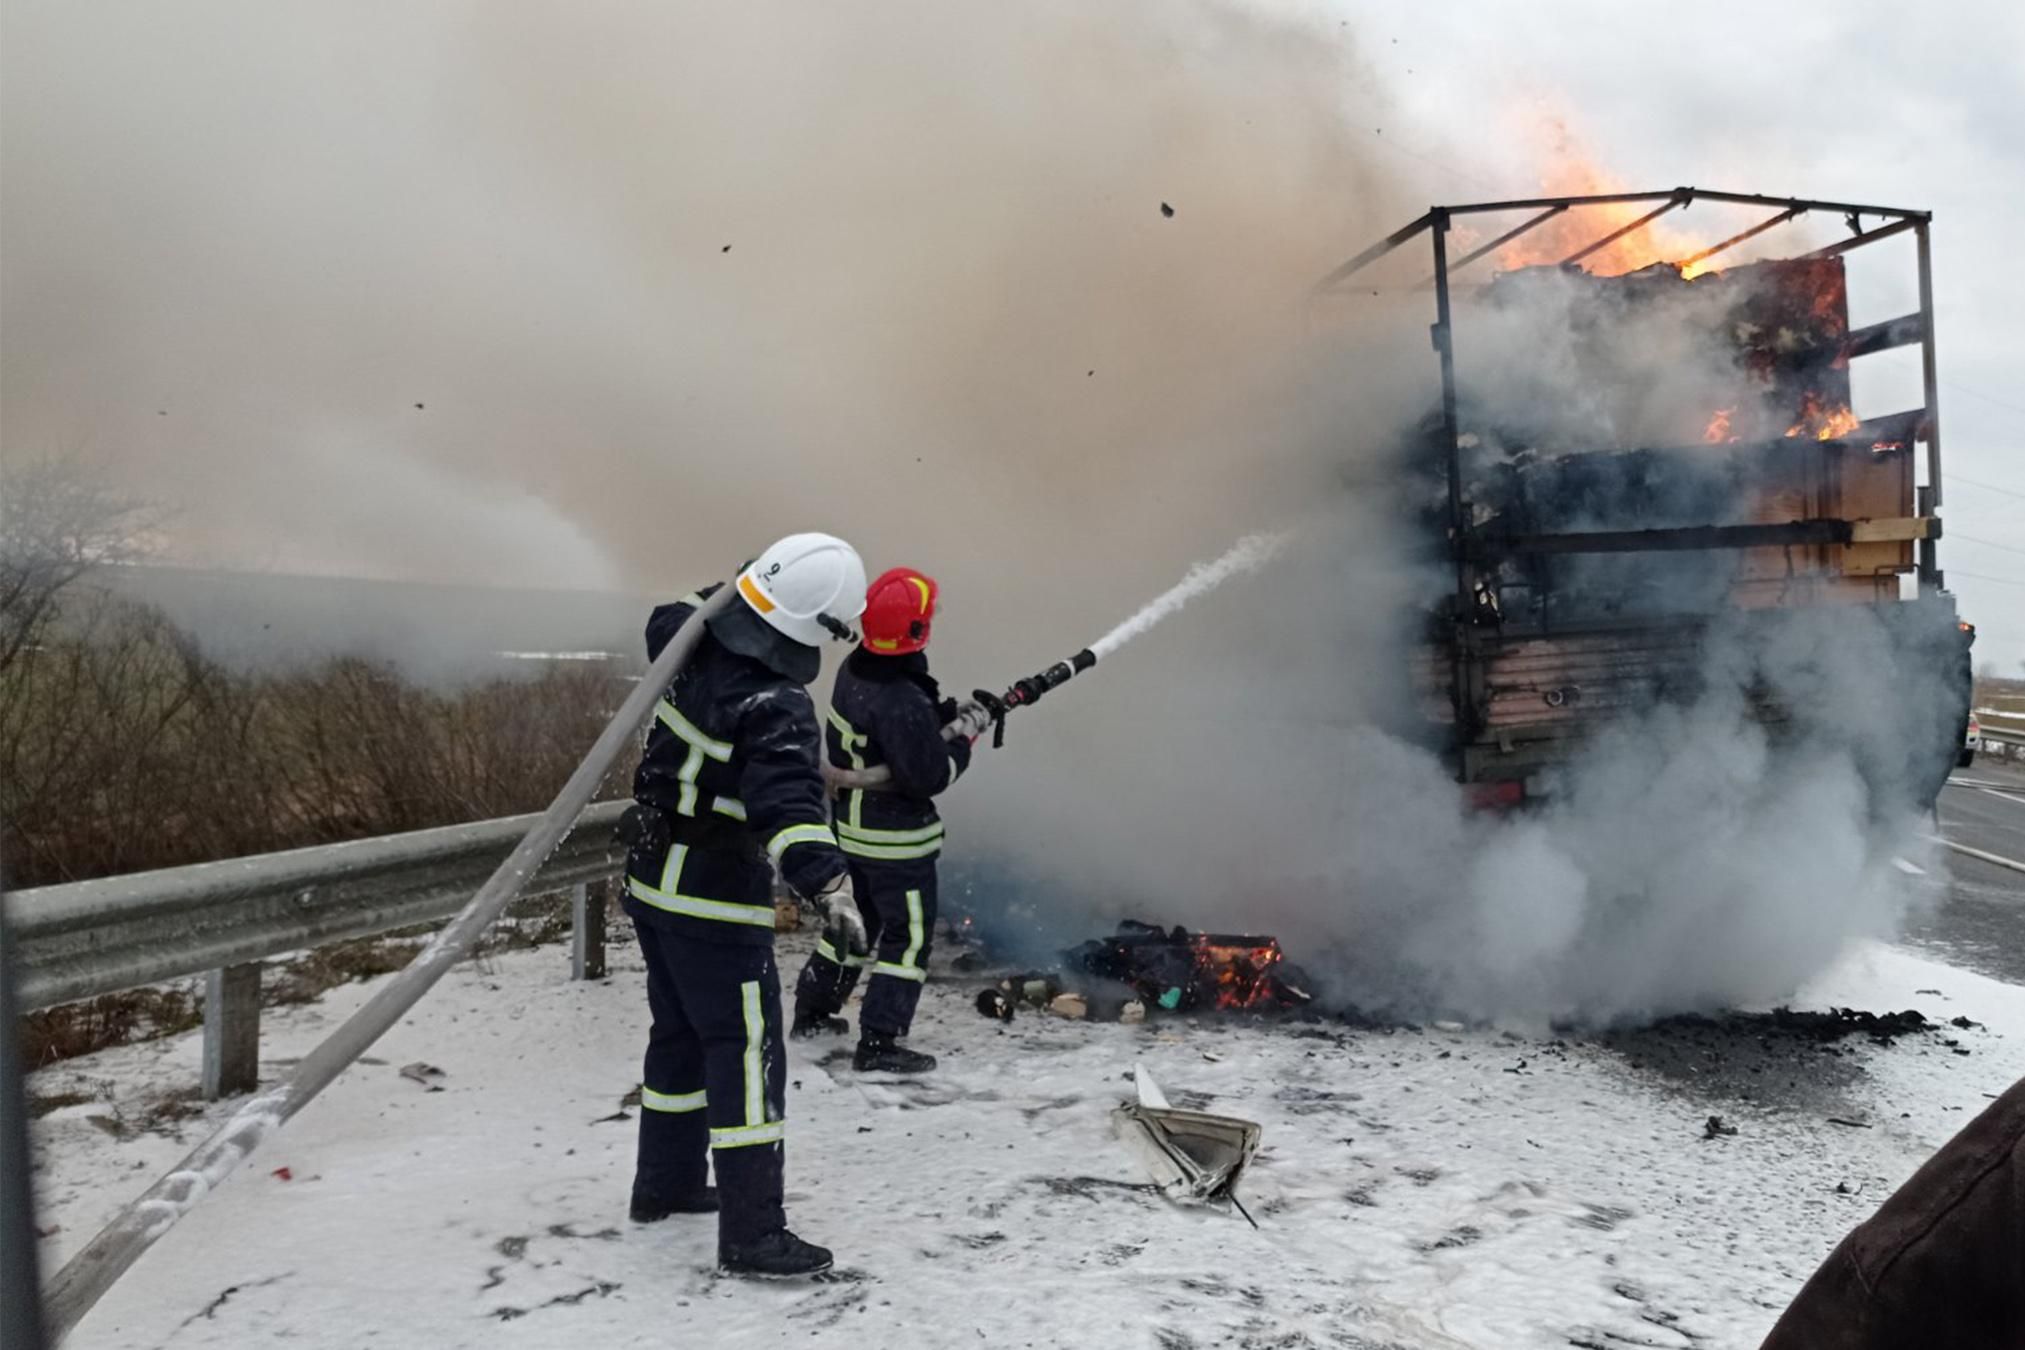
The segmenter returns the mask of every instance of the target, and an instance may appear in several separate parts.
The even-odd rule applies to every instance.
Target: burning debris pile
[[[1009,1022],[1018,1006],[1041,1008],[1070,1018],[1136,1022],[1153,1012],[1240,1011],[1287,1011],[1306,1007],[1313,1001],[1304,973],[1287,961],[1276,937],[1198,933],[1179,926],[1169,929],[1127,919],[1114,933],[1065,950],[1060,973],[1027,972],[1007,977],[979,994],[979,1012]]]
[[[1510,322],[1513,335],[1538,341],[1539,319],[1552,318],[1560,335],[1547,343],[1487,352],[1498,387],[1524,380],[1535,398],[1517,399],[1503,386],[1463,404],[1463,430],[1509,451],[1579,452],[1623,447],[1761,443],[1777,439],[1835,440],[1853,434],[1861,424],[1851,411],[1850,357],[1889,341],[1890,336],[1849,329],[1846,275],[1840,257],[1761,262],[1687,280],[1668,263],[1620,276],[1599,276],[1570,267],[1532,267],[1500,275],[1476,297],[1496,331],[1500,318]]]
[[[1178,926],[1170,930],[1127,919],[1111,936],[1086,942],[1064,954],[1072,969],[1124,987],[1149,1006],[1169,1011],[1265,1009],[1303,1006],[1311,1000],[1302,973],[1286,964],[1277,938],[1197,933]]]
[[[1715,608],[1755,581],[1788,581],[1793,572],[1870,574],[1910,561],[1895,544],[1856,567],[1827,534],[1797,550],[1766,548],[1659,558],[1630,556],[1630,550],[1684,546],[1626,539],[1600,549],[1607,559],[1528,549],[1522,541],[1562,533],[1676,530],[1710,526],[1779,525],[1820,516],[1880,519],[1902,515],[1899,498],[1910,500],[1913,444],[1923,415],[1917,412],[1860,421],[1851,408],[1850,359],[1907,341],[1891,324],[1851,330],[1845,272],[1840,257],[1802,257],[1689,276],[1665,263],[1617,277],[1561,266],[1530,267],[1500,275],[1471,299],[1485,330],[1457,416],[1468,502],[1484,548],[1485,601],[1503,622],[1529,614],[1548,622]],[[1439,466],[1440,419],[1432,416],[1422,427],[1431,449],[1419,462]],[[1429,495],[1426,526],[1445,531],[1445,500]]]

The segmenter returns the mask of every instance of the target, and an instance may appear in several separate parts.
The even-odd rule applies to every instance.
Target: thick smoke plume
[[[1131,658],[1149,664],[1162,640],[1188,678],[1118,691],[1084,723],[1045,731],[1085,745],[1120,739],[1113,718],[1131,727],[1128,757],[1066,773],[1067,799],[1115,802],[1099,825],[1114,851],[1073,878],[1055,878],[1108,906],[1220,930],[1273,931],[1341,998],[1405,1009],[1531,1021],[1592,1021],[1787,996],[1855,935],[1891,933],[1909,901],[1900,855],[1924,856],[1913,814],[1951,753],[1959,698],[1948,617],[1837,604],[1747,613],[1728,604],[1741,555],[1684,552],[1563,564],[1558,597],[1592,618],[1640,619],[1697,633],[1665,699],[1622,712],[1560,772],[1551,805],[1512,820],[1471,813],[1415,726],[1404,676],[1421,640],[1410,621],[1441,597],[1447,574],[1404,565],[1399,538],[1346,520],[1304,536],[1301,552],[1247,593],[1244,581],[1214,599],[1219,616],[1154,638]],[[1728,472],[1728,448],[1700,444],[1710,410],[1739,404],[1740,359],[1725,308],[1699,296],[1673,308],[1631,311],[1638,333],[1588,331],[1596,315],[1569,300],[1587,281],[1549,273],[1494,304],[1465,300],[1460,325],[1468,496],[1486,513],[1521,479],[1555,492],[1539,529],[1627,529],[1751,519],[1753,484]],[[1403,510],[1437,506],[1442,490],[1422,451],[1418,466],[1391,460]],[[1686,447],[1685,457],[1617,456],[1556,469],[1550,451]],[[1035,798],[1043,838],[1077,829],[1066,802]]]
[[[998,687],[1076,649],[1239,533],[1294,526],[1298,542],[1026,714],[949,801],[954,861],[974,865],[973,900],[1043,952],[1127,914],[1217,928],[1273,928],[1342,995],[1521,1017],[1619,1012],[1784,992],[1850,933],[1889,921],[1868,788],[1846,747],[1774,753],[1741,710],[1741,674],[1599,746],[1561,808],[1525,825],[1471,819],[1413,730],[1413,618],[1446,584],[1408,523],[1420,502],[1399,458],[1433,391],[1422,297],[1375,299],[1359,327],[1312,335],[1300,300],[1314,277],[1443,194],[1383,172],[1356,148],[1384,116],[1347,33],[1202,0],[884,6],[247,6],[198,2],[126,12],[112,28],[77,6],[14,5],[4,35],[6,455],[86,446],[176,511],[179,552],[190,561],[420,580],[681,592],[791,529],[825,528],[852,538],[873,568],[913,563],[945,584],[934,662],[949,685]],[[1895,690],[1827,690],[1823,716],[1896,698]]]

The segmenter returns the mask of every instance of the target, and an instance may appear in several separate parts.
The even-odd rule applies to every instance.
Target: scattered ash
[[[1641,1027],[1612,1029],[1595,1034],[1594,1042],[1622,1056],[1634,1070],[1653,1073],[1669,1082],[1708,1096],[1807,1109],[1832,1110],[1847,1088],[1863,1076],[1862,1059],[1871,1048],[1891,1047],[1906,1038],[1936,1039],[1941,1026],[1915,1010],[1881,1013],[1842,1008],[1810,1012],[1782,1008],[1766,1013],[1687,1014],[1667,1017]]]
[[[573,1292],[554,1296],[542,1303],[528,1307],[504,1306],[493,1309],[490,1315],[502,1322],[515,1320],[547,1308],[575,1306],[593,1297],[602,1299],[619,1290],[623,1286],[616,1282],[600,1281]]]
[[[1581,1207],[1584,1213],[1570,1220],[1575,1224],[1601,1232],[1611,1232],[1623,1223],[1636,1216],[1634,1211],[1619,1207],[1584,1202]]]
[[[291,1277],[294,1272],[285,1272],[264,1279],[226,1287],[202,1309],[186,1318],[178,1329],[178,1333],[200,1320],[214,1320],[219,1312],[235,1295],[271,1286]]]
[[[1090,1176],[1071,1177],[1035,1177],[1029,1179],[1029,1184],[1036,1185],[1054,1195],[1094,1200],[1106,1194],[1130,1194],[1159,1196],[1159,1188],[1149,1183],[1132,1183]]]
[[[1422,1245],[1421,1250],[1429,1252],[1454,1249],[1473,1245],[1481,1239],[1483,1233],[1477,1228],[1470,1225],[1460,1225],[1450,1230],[1438,1239]]]
[[[1002,1244],[1008,1239],[1004,1232],[995,1230],[977,1234],[960,1234],[954,1236],[953,1241],[960,1245],[973,1250],[984,1250]]]

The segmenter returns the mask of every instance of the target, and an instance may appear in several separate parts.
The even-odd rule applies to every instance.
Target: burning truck
[[[1412,675],[1427,736],[1477,804],[1502,808],[1554,795],[1558,774],[1602,728],[1665,703],[1691,703],[1709,683],[1713,648],[1772,744],[1837,739],[1863,772],[1876,814],[1929,807],[1957,758],[1970,708],[1969,626],[1959,621],[1939,564],[1942,486],[1928,212],[1679,188],[1663,192],[1439,206],[1343,264],[1317,285],[1318,294],[1344,294],[1350,277],[1412,242],[1431,248],[1432,271],[1416,287],[1431,296],[1439,396],[1403,456],[1444,592],[1414,650]],[[1702,201],[1769,212],[1738,233],[1682,256],[1619,270],[1597,264],[1664,215]],[[1852,328],[1846,260],[1856,251],[1911,234],[1918,308]],[[1918,406],[1861,418],[1852,408],[1851,363],[1917,346],[1924,394]],[[1809,213],[1840,218],[1850,233],[1827,247],[1725,267],[1730,250]],[[1854,714],[1810,706],[1807,662],[1860,661],[1885,694]],[[1514,253],[1532,231],[1558,231],[1599,214],[1609,219],[1581,246],[1536,262]],[[1523,214],[1519,222],[1478,244],[1477,226]],[[1494,255],[1502,268],[1481,281],[1463,274]],[[1839,641],[1810,646],[1798,635],[1823,631]]]

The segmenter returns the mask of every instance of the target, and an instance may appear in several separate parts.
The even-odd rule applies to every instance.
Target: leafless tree
[[[60,456],[0,466],[0,673],[36,645],[54,616],[58,596],[96,565],[131,560],[143,552],[154,518],[145,503],[116,489],[102,470],[75,456]]]
[[[164,615],[102,586],[77,584],[93,567],[140,557],[155,523],[147,510],[79,461],[58,459],[8,469],[0,481],[0,850],[15,885],[30,886],[419,828],[536,809],[559,787],[611,708],[616,682],[607,670],[560,665],[526,679],[499,680],[451,691],[416,686],[391,667],[352,657],[289,673],[236,672],[212,660]]]

